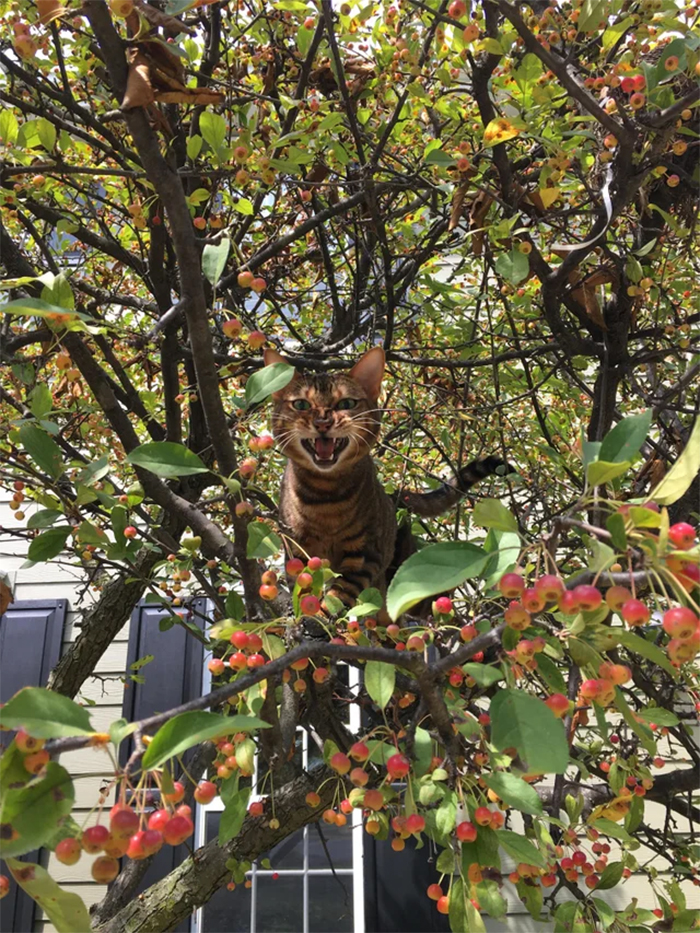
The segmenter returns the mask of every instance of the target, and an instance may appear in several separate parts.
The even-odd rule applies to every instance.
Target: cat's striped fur
[[[327,557],[338,576],[329,592],[350,607],[364,588],[375,587],[383,593],[394,571],[412,550],[410,530],[397,528],[396,509],[397,504],[423,517],[434,517],[452,507],[478,481],[497,472],[511,472],[501,458],[489,457],[469,463],[452,482],[428,493],[401,490],[392,501],[379,481],[371,451],[379,436],[381,412],[377,405],[385,363],[383,349],[375,348],[367,352],[348,373],[320,374],[298,373],[286,387],[273,395],[273,434],[288,460],[280,492],[280,525],[291,543],[288,548],[293,555]],[[266,350],[265,365],[287,361],[275,351]]]

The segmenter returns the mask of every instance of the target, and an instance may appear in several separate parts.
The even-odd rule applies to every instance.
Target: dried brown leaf
[[[129,54],[129,66],[126,91],[120,106],[121,111],[143,106],[147,106],[154,101],[154,94],[150,79],[150,70],[147,57],[138,50],[132,50]]]
[[[156,101],[166,103],[176,103],[191,104],[205,106],[223,103],[225,96],[224,94],[207,88],[186,88],[184,87],[179,90],[160,91],[156,91],[155,96]]]
[[[35,0],[36,8],[40,15],[38,22],[43,25],[47,25],[52,21],[62,16],[66,11],[64,6],[57,0]]]
[[[463,214],[465,197],[468,189],[468,183],[464,182],[455,188],[452,200],[450,218],[448,226],[448,231],[452,231],[458,224]]]

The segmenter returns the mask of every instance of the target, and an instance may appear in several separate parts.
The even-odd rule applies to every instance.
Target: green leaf
[[[191,135],[193,136],[188,137],[186,147],[187,157],[192,161],[196,160],[202,148],[203,140],[201,136],[197,134]]]
[[[423,548],[403,562],[392,580],[387,592],[387,611],[394,621],[404,612],[423,599],[454,588],[468,579],[479,575],[491,556],[481,548],[466,541],[436,543]]]
[[[680,456],[662,480],[649,494],[649,499],[665,505],[673,504],[685,494],[700,471],[700,417],[696,421],[687,444]]]
[[[247,382],[245,388],[246,405],[250,408],[264,400],[273,393],[287,386],[295,374],[295,367],[282,363],[274,363],[261,369],[252,375]]]
[[[142,767],[147,770],[159,768],[169,759],[181,754],[189,748],[206,740],[237,732],[248,732],[263,728],[269,728],[268,724],[257,718],[243,715],[223,716],[203,711],[190,711],[178,715],[163,725],[153,737],[142,759]]]
[[[595,30],[598,26],[600,22],[606,20],[605,10],[606,8],[606,0],[584,0],[577,26],[580,32],[585,32]]]
[[[606,51],[612,47],[625,33],[625,32],[635,25],[635,19],[631,16],[627,16],[607,28],[603,34],[602,41],[602,48]],[[639,255],[641,251],[636,254]]]
[[[436,165],[442,167],[454,166],[455,162],[455,157],[440,148],[433,148],[425,154],[424,159],[425,164],[430,165]]]
[[[164,441],[146,443],[133,450],[126,458],[129,463],[165,478],[172,478],[209,472],[209,469],[197,455],[182,444]]]
[[[56,140],[56,130],[54,125],[47,119],[42,117],[36,120],[36,128],[38,136],[43,147],[49,152],[53,151]]]
[[[252,202],[246,198],[238,198],[232,205],[237,212],[245,216],[252,216],[254,213],[254,207]]]
[[[517,285],[527,278],[529,271],[529,260],[527,255],[521,252],[516,247],[507,252],[501,253],[497,258],[495,264],[496,273],[512,285]]]
[[[623,717],[628,726],[636,733],[645,749],[653,756],[657,753],[656,745],[651,730],[645,725],[639,722],[627,703],[619,687],[615,687],[615,705]]]
[[[56,321],[68,323],[67,317],[71,321],[79,321],[85,319],[85,315],[78,312],[68,310],[64,307],[36,298],[23,297],[0,306],[0,310],[6,313],[15,314],[19,316],[33,316]]]
[[[536,790],[529,784],[521,778],[508,772],[498,772],[488,775],[484,773],[483,777],[487,786],[492,790],[506,803],[524,813],[538,815],[543,812],[542,802]]]
[[[21,425],[19,432],[20,441],[26,452],[40,469],[56,480],[64,471],[62,459],[62,452],[56,443],[47,433],[31,423],[26,422]]]
[[[395,685],[395,666],[382,662],[370,661],[365,665],[364,681],[366,689],[370,696],[380,708],[384,709],[392,697]]]
[[[358,603],[350,609],[350,614],[356,618],[360,618],[364,616],[376,614],[382,608],[383,602],[383,598],[379,590],[372,588],[368,588],[360,593],[358,599]]]
[[[57,520],[65,517],[63,513],[55,509],[43,509],[30,516],[27,522],[27,528],[32,529],[44,529],[49,527],[54,524]]]
[[[121,718],[110,724],[109,729],[110,740],[117,749],[122,741],[137,729],[138,723],[129,723],[125,718]]]
[[[474,679],[478,686],[487,688],[505,678],[501,668],[474,662],[469,662],[461,666],[463,672]]]
[[[539,884],[528,884],[522,880],[517,882],[516,887],[519,897],[531,916],[537,921],[541,921],[541,916],[543,904],[543,891]]]
[[[58,933],[91,933],[91,924],[87,908],[79,895],[64,891],[51,877],[45,869],[37,864],[8,859],[7,865],[15,880],[26,894],[33,898],[46,915]]]
[[[627,548],[627,539],[625,527],[625,521],[622,515],[616,512],[609,516],[606,520],[606,529],[610,532],[613,544],[616,549],[624,552]]]
[[[216,286],[225,268],[231,246],[231,242],[229,238],[224,238],[219,244],[207,244],[204,248],[202,256],[202,273],[207,280],[212,286]]]
[[[436,826],[439,832],[444,835],[448,835],[454,830],[456,823],[457,804],[458,802],[455,791],[446,791],[440,803],[436,813]]]
[[[613,821],[603,817],[592,820],[592,824],[600,833],[627,843],[634,842],[633,838],[629,834],[624,827]]]
[[[507,903],[501,893],[497,882],[488,880],[480,882],[476,885],[476,899],[479,903],[480,909],[495,919],[504,919],[507,911]]]
[[[609,929],[615,921],[616,917],[615,912],[606,902],[599,898],[592,898],[601,924],[604,930]],[[600,884],[596,885],[596,890],[600,888]]]
[[[511,532],[517,532],[517,521],[514,515],[498,499],[484,499],[478,501],[472,512],[472,522],[477,525],[488,528],[493,528],[500,531]]]
[[[660,726],[672,727],[679,725],[679,720],[675,713],[669,710],[662,708],[648,708],[636,712],[637,717],[649,723],[653,723]]]
[[[270,526],[264,522],[251,522],[248,526],[247,557],[251,559],[262,559],[271,557],[283,550],[283,543],[277,534],[273,532]]]
[[[563,773],[568,765],[569,751],[563,724],[541,700],[523,691],[505,688],[497,693],[491,704],[492,743],[500,750],[515,748],[530,773]]]
[[[614,463],[598,460],[588,465],[587,472],[588,483],[592,486],[596,486],[603,485],[626,472],[631,465],[630,461],[614,462]]]
[[[466,875],[471,864],[477,864],[483,867],[492,867],[500,870],[501,862],[499,851],[499,844],[496,832],[488,827],[479,827],[477,837],[474,842],[462,844],[462,873]]]
[[[539,867],[544,868],[546,864],[546,860],[542,853],[525,837],[518,833],[507,830],[497,830],[496,835],[500,846],[518,863],[522,862]]]
[[[453,879],[449,894],[449,911],[448,916],[450,927],[452,933],[465,933],[472,930],[467,917],[467,912],[466,905],[469,899],[462,878],[458,877]]]
[[[200,116],[200,121],[199,128],[202,136],[211,148],[216,152],[221,149],[225,141],[227,129],[225,117],[206,109]]]
[[[225,807],[220,819],[218,838],[219,845],[224,845],[239,834],[247,813],[248,802],[251,792],[251,787],[243,787],[225,801]]]
[[[566,694],[566,684],[562,674],[557,666],[548,656],[543,653],[539,653],[536,657],[537,671],[553,693],[559,693]]]
[[[52,409],[53,401],[52,395],[48,386],[43,382],[36,385],[31,393],[30,400],[30,409],[35,418],[40,419],[44,418]]]
[[[651,423],[653,410],[649,409],[642,413],[622,419],[603,439],[599,456],[599,460],[618,463],[629,460],[637,453],[647,437]]]
[[[609,889],[614,887],[619,883],[622,877],[625,865],[621,862],[614,862],[607,865],[601,874],[597,885],[596,886],[596,891]]]
[[[76,481],[81,485],[90,486],[104,477],[109,471],[109,459],[107,455],[103,455],[99,459],[88,464],[80,471]]]
[[[602,443],[597,441],[587,441],[582,435],[582,443],[583,461],[584,469],[587,469],[590,464],[598,459]]]
[[[225,606],[225,610],[227,617],[233,618],[234,620],[239,621],[245,617],[246,610],[245,605],[240,595],[234,592],[230,592],[226,597]]]
[[[7,146],[11,146],[16,142],[19,129],[19,125],[15,114],[8,108],[0,112],[0,138]]]
[[[0,804],[0,820],[3,830],[0,840],[0,857],[18,856],[38,848],[57,831],[60,821],[69,815],[73,806],[75,795],[71,777],[62,766],[50,761],[40,779],[34,778],[20,788],[11,787],[4,790]]]
[[[23,728],[32,736],[38,738],[54,738],[90,734],[93,730],[88,711],[67,697],[48,689],[35,687],[26,687],[14,695],[2,708],[0,715],[2,726],[6,729],[16,729]]]
[[[82,544],[88,544],[103,547],[109,545],[109,539],[102,529],[87,520],[82,522],[78,528],[77,540]]]

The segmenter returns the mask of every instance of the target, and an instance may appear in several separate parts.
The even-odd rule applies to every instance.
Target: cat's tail
[[[500,457],[490,456],[485,458],[472,461],[462,468],[452,481],[444,483],[440,488],[427,492],[417,492],[401,488],[396,498],[397,506],[402,507],[425,518],[436,517],[454,506],[475,484],[489,476],[496,474],[504,476],[517,471]]]

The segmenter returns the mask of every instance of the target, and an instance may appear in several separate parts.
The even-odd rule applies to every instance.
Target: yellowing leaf
[[[700,470],[700,417],[695,422],[693,430],[686,446],[679,458],[666,475],[650,494],[650,498],[664,505],[672,504],[682,497],[689,488]]]
[[[483,139],[484,144],[489,146],[499,144],[516,137],[520,134],[520,129],[516,128],[511,122],[504,118],[498,118],[491,121],[484,130]]]
[[[541,188],[538,193],[540,201],[545,209],[552,205],[556,201],[560,194],[560,188]]]

